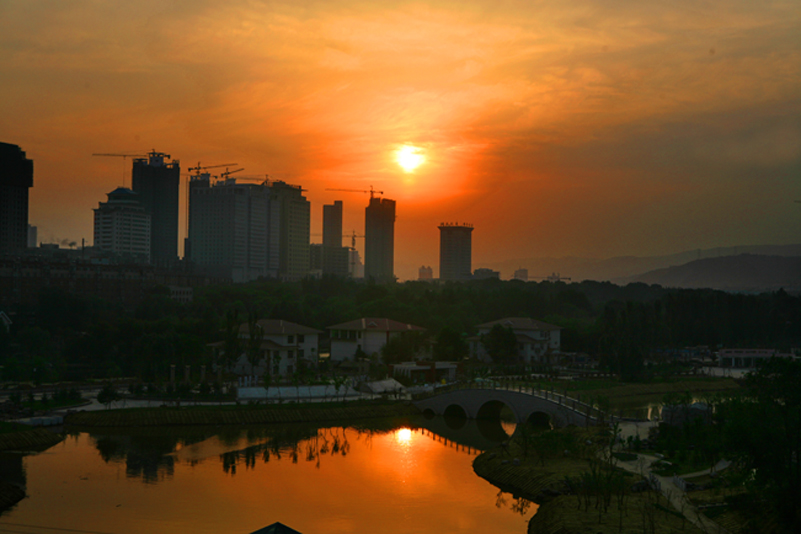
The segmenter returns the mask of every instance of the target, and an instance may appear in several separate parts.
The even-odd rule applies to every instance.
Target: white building
[[[247,346],[250,336],[248,323],[241,325],[239,331],[239,338],[243,351],[234,368],[234,372],[238,374],[262,376],[267,372],[269,366],[271,376],[289,377],[296,371],[301,360],[308,366],[315,367],[318,360],[319,336],[322,332],[313,328],[282,320],[259,320],[257,323],[261,330],[262,341],[260,347],[260,355],[259,362],[252,370],[247,355]]]
[[[529,318],[511,317],[477,325],[479,335],[469,338],[470,356],[489,362],[490,358],[481,342],[481,336],[488,333],[496,324],[511,328],[517,338],[518,348],[518,355],[521,361],[528,364],[542,362],[546,362],[548,354],[560,351],[560,327]]]
[[[122,256],[129,256],[146,261],[150,261],[151,243],[151,217],[139,200],[139,195],[130,189],[120,187],[108,194],[108,202],[100,202],[98,208],[94,209],[94,247],[99,250]]]
[[[773,357],[792,358],[794,355],[787,353],[781,353],[775,349],[721,349],[718,354],[718,365],[721,367],[730,368],[751,369],[756,368],[768,360]]]
[[[421,327],[384,318],[363,318],[329,327],[331,339],[331,362],[354,361],[356,353],[359,349],[369,356],[380,353],[385,344],[392,338],[405,332],[424,331],[425,329]]]

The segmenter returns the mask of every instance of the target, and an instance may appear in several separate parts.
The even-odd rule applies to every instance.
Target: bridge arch
[[[583,426],[597,423],[596,418],[587,416],[587,406],[575,399],[565,398],[546,391],[539,395],[528,392],[500,389],[478,389],[459,389],[446,392],[428,398],[415,401],[414,405],[423,410],[429,409],[438,414],[452,413],[457,409],[450,406],[458,406],[467,418],[479,421],[486,418],[498,420],[499,410],[505,405],[513,413],[516,424],[527,423],[534,413],[534,420],[544,422],[545,416],[540,414],[547,414],[550,426],[555,427],[567,425]]]
[[[524,424],[527,424],[536,427],[552,427],[553,423],[551,415],[543,411],[532,411],[528,416]]]

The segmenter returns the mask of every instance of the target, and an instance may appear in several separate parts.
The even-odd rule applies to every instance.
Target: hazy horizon
[[[130,185],[131,159],[91,157],[91,153],[142,153],[155,148],[180,160],[183,175],[193,166],[237,162],[246,175],[266,175],[304,186],[312,207],[312,233],[321,232],[322,204],[344,200],[343,230],[362,232],[368,195],[330,192],[325,188],[376,189],[397,202],[395,272],[402,279],[416,278],[416,267],[430,264],[438,275],[439,222],[472,222],[474,268],[527,257],[581,257],[654,256],[721,247],[801,243],[801,155],[801,5],[796,2],[678,2],[668,6],[622,1],[607,5],[578,0],[554,5],[526,2],[307,2],[300,5],[258,1],[97,3],[6,0],[0,6],[1,141],[19,145],[35,163],[29,221],[39,228],[39,241],[92,241],[93,210],[116,186]],[[394,160],[402,146],[414,147],[423,163],[408,172]],[[182,210],[180,235],[185,235],[185,214]]]

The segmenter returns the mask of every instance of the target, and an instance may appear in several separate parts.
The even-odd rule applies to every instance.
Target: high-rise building
[[[266,184],[250,184],[238,183],[232,177],[212,184],[208,172],[192,177],[189,186],[189,236],[185,245],[186,256],[192,264],[202,272],[231,279],[235,283],[247,282],[262,277],[277,277],[279,272],[279,212],[277,203],[272,197],[270,189]]]
[[[29,195],[29,190],[33,185],[33,163],[19,146],[6,143],[0,143],[0,255],[21,252],[27,248]]]
[[[341,247],[343,234],[342,225],[343,203],[341,200],[337,200],[331,205],[323,205],[323,246],[328,247]]]
[[[279,262],[279,277],[284,280],[297,280],[307,276],[309,270],[310,254],[309,250],[310,238],[310,203],[303,195],[303,190],[300,186],[288,184],[282,181],[270,182],[271,197],[277,202],[279,227],[278,238]]]
[[[98,208],[94,208],[94,245],[97,250],[136,261],[149,262],[151,250],[151,217],[139,201],[139,195],[130,189],[120,187],[107,194],[107,202],[100,202]]]
[[[364,266],[360,257],[358,250],[354,249],[348,249],[348,253],[349,263],[348,272],[350,277],[355,279],[359,279],[364,278]]]
[[[433,271],[432,267],[428,266],[421,266],[418,271],[418,281],[429,281],[433,280]]]
[[[27,248],[36,248],[38,245],[38,230],[37,226],[32,225],[28,224],[27,237]]]
[[[514,272],[513,279],[522,281],[527,282],[528,280],[528,269],[524,268],[519,268]]]
[[[440,231],[440,280],[467,280],[471,278],[472,267],[471,258],[472,251],[471,236],[473,228],[470,224],[442,223],[438,227]]]
[[[365,278],[383,282],[394,281],[394,224],[396,216],[396,204],[394,200],[371,197],[369,204],[365,211],[365,263],[364,268]]]
[[[160,265],[169,265],[177,260],[180,180],[180,166],[178,161],[174,160],[168,163],[169,155],[153,151],[149,153],[147,158],[138,158],[133,160],[132,187],[133,191],[139,194],[139,198],[146,211],[151,215],[151,235],[150,239],[151,249],[150,257],[153,264]]]
[[[343,277],[348,276],[349,264],[348,249],[342,246],[342,217],[343,205],[342,201],[337,200],[331,205],[323,205],[323,238],[321,264],[321,269],[324,274],[330,274]]]

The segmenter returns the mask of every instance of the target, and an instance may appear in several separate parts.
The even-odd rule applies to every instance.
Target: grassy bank
[[[560,393],[567,391],[568,395],[575,397],[581,395],[582,399],[596,399],[600,397],[608,399],[612,409],[627,408],[636,405],[645,405],[653,403],[661,403],[666,395],[675,394],[681,395],[688,393],[695,398],[718,394],[729,394],[736,395],[741,387],[735,379],[727,378],[699,376],[697,377],[687,377],[642,383],[628,383],[615,380],[604,379],[596,380],[580,380],[561,383],[555,386],[555,390]]]
[[[31,428],[30,426],[4,422],[0,424],[0,451],[14,450],[15,451],[28,451],[43,450],[60,442],[61,436],[42,428]]]
[[[604,513],[597,504],[599,499],[596,488],[590,484],[588,474],[592,471],[591,460],[596,459],[599,448],[607,438],[599,435],[597,430],[569,428],[536,436],[527,447],[516,437],[508,446],[485,452],[475,459],[473,466],[476,473],[498,487],[539,504],[539,508],[529,524],[529,534],[638,533],[665,534],[677,532],[696,533],[701,531],[675,511],[663,496],[653,491],[634,493],[629,489],[641,478],[636,475],[618,472],[622,492],[612,498],[610,508]]]
[[[402,416],[419,414],[418,409],[412,405],[384,402],[356,401],[347,403],[305,404],[295,404],[260,406],[201,406],[122,409],[72,413],[65,417],[65,424],[78,427],[139,427],[162,426],[205,426],[319,422]]]

